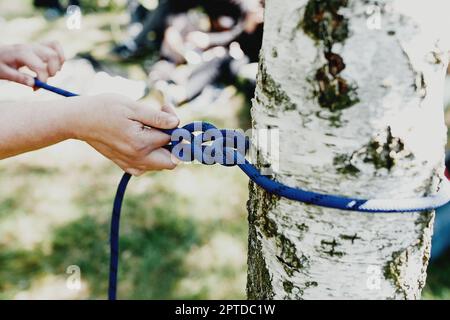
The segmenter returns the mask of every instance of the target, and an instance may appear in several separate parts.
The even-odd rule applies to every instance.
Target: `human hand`
[[[33,76],[27,74],[19,71],[20,67],[27,67],[36,74],[36,77],[41,81],[46,82],[48,78],[55,75],[61,68],[65,60],[63,50],[59,43],[55,42],[50,42],[42,44],[20,44],[16,45],[0,46],[0,79],[8,80],[23,84],[32,87],[34,86],[34,81]]]
[[[181,64],[185,61],[184,56],[185,50],[186,52],[185,44],[182,37],[180,33],[176,28],[172,27],[168,27],[165,31],[164,38],[161,49],[161,53],[177,64]]]
[[[114,94],[103,94],[93,97],[74,97],[76,111],[72,137],[85,141],[103,155],[111,160],[126,172],[137,176],[150,170],[174,169],[178,162],[167,149],[161,148],[170,142],[170,136],[155,128],[172,129],[178,125],[179,120],[171,107],[166,106],[159,109],[150,107],[141,103],[133,101],[123,96]]]
[[[186,41],[195,47],[203,50],[209,47],[210,45],[210,38],[208,34],[204,32],[198,31],[193,31],[188,34],[186,38]]]
[[[247,14],[244,21],[244,30],[248,33],[250,34],[254,32],[259,25],[263,23],[264,19],[264,11],[262,7],[258,7],[253,10],[247,13]]]

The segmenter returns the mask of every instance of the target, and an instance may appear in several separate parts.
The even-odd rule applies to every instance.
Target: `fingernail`
[[[34,86],[34,79],[28,78],[26,80],[26,85],[32,87]]]
[[[180,120],[176,117],[172,115],[168,115],[167,120],[168,118],[169,125],[174,127],[178,125],[179,121]]]
[[[171,153],[171,158],[172,164],[173,162],[176,166],[177,165],[181,163],[181,160],[177,158],[177,157],[172,154]]]

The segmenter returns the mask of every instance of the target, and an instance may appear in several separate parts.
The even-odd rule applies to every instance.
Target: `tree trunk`
[[[438,5],[426,7],[427,1],[376,1],[380,6],[374,7],[370,1],[352,0],[266,0],[265,26],[257,86],[252,111],[254,129],[276,128],[280,130],[279,161],[273,168],[273,178],[290,186],[321,192],[364,198],[399,198],[418,197],[435,193],[442,178],[445,137],[442,100],[447,57],[421,15],[431,15],[440,10]],[[348,212],[309,205],[272,196],[250,182],[249,219],[249,247],[247,292],[250,299],[418,299],[425,282],[434,212],[427,212],[379,214]],[[261,167],[276,158],[275,151],[258,144],[258,156],[252,160]],[[411,4],[420,5],[426,6],[412,13]]]

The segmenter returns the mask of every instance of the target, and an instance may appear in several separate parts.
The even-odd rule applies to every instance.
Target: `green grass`
[[[33,278],[43,271],[43,255],[41,251],[36,249],[35,250],[11,249],[2,245],[0,248],[0,265],[2,266],[0,269],[0,298],[3,299],[10,298],[12,293],[29,288]]]
[[[423,293],[423,299],[441,299],[450,300],[450,249],[442,256],[437,261],[433,261],[428,268],[427,283]]]
[[[186,214],[186,209],[191,207],[192,203],[167,189],[165,185],[167,178],[161,174],[143,178],[155,183],[154,188],[146,188],[139,192],[133,189],[133,181],[124,202],[120,241],[121,246],[118,296],[127,299],[153,299],[210,298],[211,291],[203,286],[195,290],[181,291],[177,288],[178,284],[193,271],[185,266],[184,261],[191,251],[208,243],[211,235],[229,230],[230,234],[238,234],[241,241],[246,241],[246,231],[244,221],[228,221],[221,219],[203,222]],[[109,260],[109,222],[114,186],[109,186],[109,175],[98,175],[95,179],[80,185],[74,198],[79,211],[83,214],[76,219],[53,229],[46,239],[30,250],[14,247],[14,242],[9,246],[4,245],[0,247],[0,284],[1,298],[12,298],[19,292],[30,289],[34,280],[49,274],[65,277],[65,271],[68,266],[75,265],[80,267],[82,279],[90,289],[87,298],[106,298]],[[226,285],[227,279],[232,279],[246,270],[241,262],[236,271],[236,266],[227,266],[211,269],[209,273],[215,273],[219,280],[217,285]],[[4,203],[14,202],[14,198],[8,198],[3,201],[2,212],[10,210],[11,206]],[[19,179],[24,179],[33,184],[32,176],[25,173]],[[243,297],[243,288],[242,284],[242,294],[223,298]],[[16,202],[13,207],[21,205]],[[111,172],[105,169],[104,173]]]
[[[120,244],[122,250],[119,257],[121,263],[119,276],[122,280],[119,287],[119,295],[123,298],[176,298],[173,294],[173,288],[177,281],[184,274],[182,263],[184,256],[194,244],[199,241],[193,221],[176,217],[176,208],[171,205],[158,206],[150,208],[145,204],[152,200],[143,196],[127,197],[124,206],[124,216],[121,233]],[[48,258],[53,269],[57,272],[63,272],[68,265],[74,264],[79,266],[91,289],[91,297],[104,297],[107,287],[109,253],[108,242],[108,236],[109,224],[90,216],[86,216],[55,231],[53,238],[51,254]]]
[[[32,297],[106,298],[109,262],[109,227],[112,201],[121,172],[106,160],[96,164],[90,161],[93,152],[77,147],[76,160],[62,151],[55,153],[44,151],[0,162],[0,298],[15,298],[24,293]],[[132,180],[124,202],[120,242],[121,247],[118,295],[122,298],[150,299],[177,298],[243,298],[245,290],[246,218],[245,206],[247,187],[246,179],[233,169],[192,166],[185,166],[180,170],[148,175]],[[60,41],[69,57],[88,53],[112,74],[135,79],[145,79],[144,66],[148,58],[132,63],[118,63],[109,57],[109,52],[114,42],[125,36],[117,32],[124,14],[117,11],[119,1],[108,1],[99,14],[93,13],[93,7],[84,6],[83,36],[74,31],[68,36],[64,20],[43,21],[42,11],[33,10],[30,1],[16,2],[0,2],[0,10],[7,21],[2,34],[5,42],[31,42],[51,39]],[[223,126],[236,127],[236,113],[246,114],[240,97],[228,102],[226,112],[214,112],[214,117],[204,116],[209,113],[207,109],[196,112],[190,111],[188,106],[179,111],[184,123],[194,118],[217,122]],[[69,265],[80,266],[82,282],[88,289],[78,294],[70,292],[65,288],[66,270]],[[224,241],[231,241],[230,246],[235,250],[217,257],[217,248]],[[94,72],[87,69],[78,70],[75,76],[94,77]],[[36,24],[32,32],[27,32],[29,23]],[[62,286],[55,280],[62,280]]]
[[[46,150],[0,162],[0,299],[11,299],[25,293],[32,297],[69,298],[100,299],[106,298],[109,261],[109,224],[114,193],[121,174],[120,170],[104,159],[92,161],[94,151],[78,146],[69,146],[75,153],[67,155],[64,148],[55,153]],[[120,243],[121,247],[118,296],[125,299],[195,299],[199,298],[234,299],[245,298],[247,227],[246,207],[247,193],[247,178],[237,169],[215,166],[183,165],[173,172],[152,173],[132,180],[126,194],[122,216]],[[119,64],[110,60],[105,49],[111,48],[114,37],[110,25],[115,13],[88,16],[84,19],[91,27],[85,38],[74,32],[68,37],[61,20],[44,24],[33,32],[22,33],[22,38],[17,39],[16,32],[5,25],[5,42],[26,42],[51,38],[60,41],[72,53],[89,52],[110,69],[133,79],[143,77],[139,64]],[[201,110],[192,111],[186,106],[178,110],[184,124],[195,118],[211,121],[221,126],[248,128],[250,123],[249,106],[241,94],[235,92],[226,106],[208,106]],[[430,266],[424,298],[450,299],[450,253]],[[0,11],[7,20],[21,16],[31,17],[34,13],[30,6],[31,1],[2,1]],[[63,283],[67,279],[66,268],[71,265],[79,265],[81,272],[81,278],[87,289],[79,293],[69,292]],[[23,30],[27,30],[28,20],[22,19]],[[99,32],[100,38],[88,36]],[[48,278],[62,280],[62,285]]]

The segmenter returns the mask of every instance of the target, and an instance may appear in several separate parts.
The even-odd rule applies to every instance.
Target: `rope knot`
[[[249,147],[249,140],[241,130],[229,129],[219,129],[210,123],[204,122],[193,122],[182,127],[169,130],[162,130],[166,133],[171,135],[171,143],[165,147],[176,157],[180,160],[186,162],[191,162],[195,160],[203,164],[209,165],[218,164],[225,166],[233,166],[245,163],[245,156]]]

